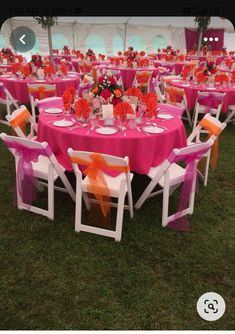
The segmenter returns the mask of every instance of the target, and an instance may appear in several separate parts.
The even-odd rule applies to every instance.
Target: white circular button
[[[204,37],[204,41],[208,41],[208,38],[206,37]]]
[[[202,295],[201,295],[197,302],[197,311],[201,318],[208,321],[215,321],[222,317],[225,311],[226,307],[226,305],[224,300],[222,296],[214,292],[208,292]]]
[[[211,37],[210,36],[209,41],[213,41],[213,37]]]

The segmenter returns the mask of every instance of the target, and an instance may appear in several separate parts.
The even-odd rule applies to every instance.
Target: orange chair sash
[[[53,93],[54,92],[56,91],[54,90],[55,91],[51,90],[47,90],[45,86],[40,86],[37,88],[29,87],[29,92],[32,93],[38,93],[39,100],[41,100],[47,97],[46,93],[49,92]]]
[[[88,176],[88,191],[94,194],[100,206],[102,213],[106,217],[110,210],[111,205],[110,198],[110,191],[104,177],[103,172],[107,171],[122,173],[127,173],[129,170],[129,166],[112,165],[107,163],[103,156],[97,153],[93,153],[89,155],[91,161],[89,161],[75,157],[70,157],[70,161],[77,164],[81,165],[85,165],[87,166],[83,171],[84,174]],[[105,201],[104,199],[108,199]]]
[[[13,128],[20,127],[24,124],[25,124],[27,120],[28,120],[31,115],[29,111],[26,109],[25,108],[22,112],[11,120],[10,119],[10,124],[12,127]]]
[[[211,149],[211,152],[210,165],[214,171],[216,167],[218,159],[218,153],[219,139],[218,137],[222,131],[223,130],[219,127],[215,125],[206,119],[202,119],[199,123],[201,126],[209,132],[208,136],[206,140],[207,140],[213,135],[217,136],[217,137]]]
[[[176,103],[177,101],[177,96],[179,96],[183,97],[184,95],[184,91],[180,89],[173,87],[169,86],[171,87],[166,87],[165,89],[169,96],[169,99],[171,103]]]

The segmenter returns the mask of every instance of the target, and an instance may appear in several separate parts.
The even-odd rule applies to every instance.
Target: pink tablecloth
[[[129,88],[133,86],[133,82],[137,71],[152,71],[153,73],[152,77],[156,77],[159,73],[159,70],[156,68],[151,67],[143,68],[125,68],[114,66],[110,67],[112,66],[99,65],[98,68],[101,69],[119,70],[121,74],[124,90],[126,90]]]
[[[141,174],[145,174],[149,171],[150,167],[159,165],[168,155],[174,148],[180,148],[186,146],[186,134],[185,129],[180,117],[176,116],[170,120],[161,120],[157,118],[155,121],[160,126],[169,128],[164,133],[147,135],[134,129],[127,129],[126,136],[119,132],[113,135],[101,135],[92,130],[88,136],[87,132],[89,127],[73,129],[71,132],[68,127],[63,128],[54,126],[50,121],[54,119],[54,121],[65,118],[64,114],[60,117],[47,116],[41,111],[39,118],[38,127],[38,140],[48,142],[60,163],[68,170],[72,170],[67,154],[67,149],[70,147],[77,150],[90,151],[109,154],[122,157],[128,156],[130,160],[130,166],[131,170]],[[70,119],[72,116],[66,116],[66,119]],[[166,111],[166,106],[162,107]],[[167,110],[170,110],[169,105]]]
[[[226,93],[222,107],[221,111],[223,112],[227,112],[229,104],[230,105],[235,104],[235,84],[232,88],[230,87],[220,87],[212,88],[205,85],[195,85],[186,83],[181,80],[171,80],[170,83],[173,86],[184,88],[187,100],[188,108],[190,110],[194,109],[197,97],[198,90],[199,91],[217,92]]]
[[[78,76],[79,75],[74,74],[74,76],[71,76],[67,78],[62,78],[55,80],[51,80],[37,81],[29,79],[24,80],[8,78],[2,78],[0,75],[0,81],[4,83],[5,87],[9,90],[13,97],[19,101],[21,103],[28,103],[29,101],[29,97],[27,85],[28,83],[45,84],[45,83],[50,84],[56,84],[57,96],[62,96],[63,92],[69,87],[73,86],[77,90],[80,80]]]

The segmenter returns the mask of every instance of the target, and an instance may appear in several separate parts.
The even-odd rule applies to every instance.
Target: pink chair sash
[[[33,172],[32,162],[37,162],[39,155],[50,156],[51,154],[49,147],[45,148],[31,148],[27,147],[20,143],[8,141],[4,141],[5,145],[10,149],[14,149],[17,156],[19,156],[19,160],[17,169],[16,173],[18,188],[19,193],[24,203],[30,206],[32,201],[36,199],[35,182],[35,178]]]
[[[180,194],[179,205],[176,213],[174,216],[174,220],[170,222],[167,226],[169,228],[181,231],[190,231],[190,226],[186,215],[180,217],[180,212],[186,209],[189,201],[189,196],[192,191],[193,183],[194,178],[196,177],[196,185],[197,183],[197,164],[195,167],[195,160],[199,161],[208,150],[208,146],[206,149],[201,149],[199,152],[182,155],[177,156],[173,151],[168,158],[169,162],[174,163],[181,161],[185,161],[186,165],[183,187]]]
[[[213,108],[217,108],[219,104],[223,101],[223,96],[218,96],[214,93],[209,93],[205,96],[201,95],[199,91],[198,96],[198,102],[203,105],[205,106],[205,113],[209,113],[212,107]]]

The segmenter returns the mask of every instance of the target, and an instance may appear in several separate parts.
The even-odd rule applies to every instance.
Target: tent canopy
[[[114,54],[125,49],[129,46],[133,46],[137,51],[144,50],[148,52],[155,51],[159,48],[164,48],[169,45],[176,49],[186,50],[185,35],[184,28],[196,29],[194,17],[169,17],[163,16],[144,17],[112,16],[106,17],[97,16],[93,17],[85,16],[79,16],[75,17],[58,17],[58,22],[52,29],[52,35],[53,47],[61,50],[65,44],[72,48],[79,49],[84,52],[89,48],[93,49],[97,53],[105,53],[109,55]],[[37,40],[33,50],[29,51],[29,56],[34,53],[39,52],[43,54],[48,54],[48,47],[47,32],[38,23],[33,17],[14,17],[5,21],[1,27],[0,42],[0,48],[10,46],[9,37],[12,30],[19,26],[27,26],[34,30]],[[234,28],[232,24],[229,20],[218,17],[212,17],[209,27],[214,29],[219,28],[224,28],[224,45],[229,50],[233,50],[235,45],[235,37]]]

